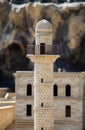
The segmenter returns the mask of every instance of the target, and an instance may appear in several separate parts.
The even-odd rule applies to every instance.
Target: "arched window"
[[[58,96],[58,86],[55,84],[53,87],[53,94],[54,96]]]
[[[31,96],[32,94],[32,86],[33,85],[29,84],[27,86],[27,96]]]
[[[66,85],[66,96],[71,96],[71,86],[70,85]]]

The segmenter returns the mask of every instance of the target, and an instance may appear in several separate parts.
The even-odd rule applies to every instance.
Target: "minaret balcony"
[[[42,45],[28,45],[27,48],[27,54],[38,55],[59,55],[60,49],[58,45],[44,45],[46,46]]]

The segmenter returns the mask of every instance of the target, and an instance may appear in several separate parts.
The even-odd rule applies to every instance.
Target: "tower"
[[[31,59],[32,62],[34,62],[34,130],[53,130],[54,126],[54,109],[53,92],[53,85],[54,79],[53,68],[53,64],[56,59],[59,58],[59,55],[54,55],[53,53],[52,36],[52,27],[50,23],[46,20],[42,19],[44,20],[39,21],[36,26],[35,31],[35,53],[33,55],[29,55],[28,53],[27,57]]]

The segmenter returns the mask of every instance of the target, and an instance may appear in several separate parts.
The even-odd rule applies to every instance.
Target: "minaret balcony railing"
[[[47,45],[43,46],[37,45],[28,45],[27,48],[27,54],[40,55],[57,55],[58,54],[59,56],[60,49],[58,45]]]

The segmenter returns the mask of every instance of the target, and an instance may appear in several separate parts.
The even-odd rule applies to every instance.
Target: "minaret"
[[[35,31],[35,54],[33,55],[29,55],[28,53],[27,57],[29,57],[34,64],[34,130],[53,130],[54,128],[54,109],[53,92],[54,79],[53,74],[53,64],[58,57],[59,59],[59,55],[54,55],[52,51],[53,46],[52,45],[52,27],[50,23],[46,20],[42,19],[44,20],[39,21],[36,26]]]

